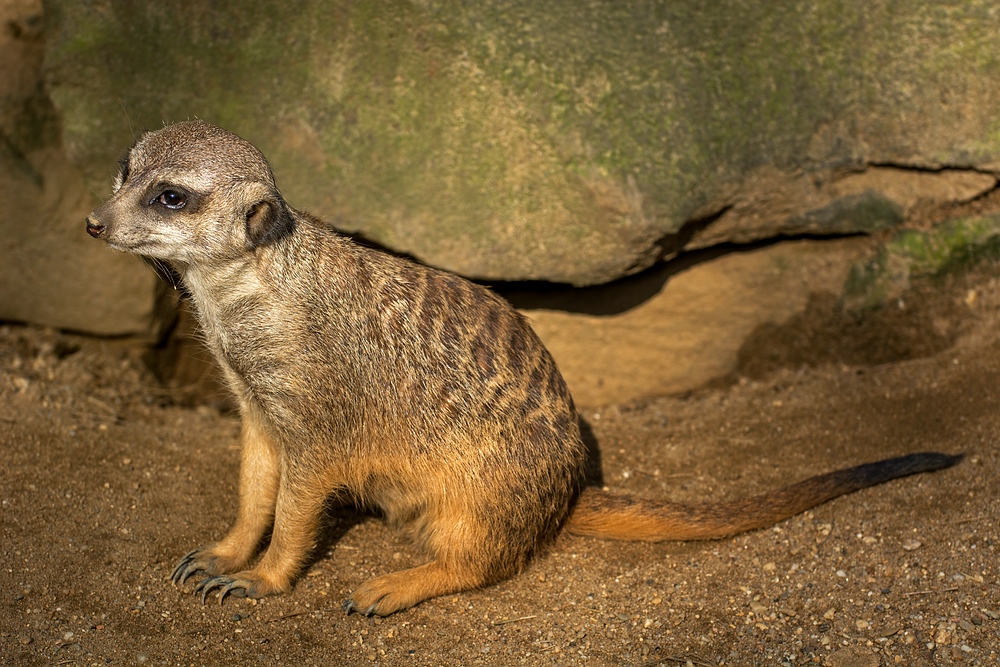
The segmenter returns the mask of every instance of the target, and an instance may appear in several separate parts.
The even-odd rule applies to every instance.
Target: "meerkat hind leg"
[[[176,586],[182,584],[197,571],[210,576],[235,572],[246,566],[256,553],[265,534],[272,525],[280,476],[278,452],[275,443],[252,411],[245,409],[244,413],[239,492],[239,509],[236,522],[224,538],[213,546],[194,550],[181,559],[170,578]]]
[[[466,506],[446,506],[433,508],[410,526],[414,538],[431,557],[431,561],[419,566],[383,575],[364,582],[348,597],[343,606],[348,613],[355,611],[368,616],[375,615],[384,616],[413,606],[423,601],[439,596],[476,588],[498,581],[513,573],[516,568],[516,545],[498,549],[488,526],[483,524]]]
[[[413,606],[427,599],[478,587],[486,583],[485,578],[466,572],[457,572],[445,565],[441,561],[435,560],[420,566],[395,572],[366,581],[344,602],[343,607],[348,612],[357,611],[367,616],[375,615],[384,616]]]

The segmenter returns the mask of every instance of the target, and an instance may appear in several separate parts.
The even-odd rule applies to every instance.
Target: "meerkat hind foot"
[[[432,562],[413,568],[395,572],[366,581],[354,591],[344,603],[343,608],[348,613],[356,611],[367,616],[385,616],[413,606],[425,600],[442,595],[478,587],[485,582],[466,576],[462,576],[451,571],[437,561]]]

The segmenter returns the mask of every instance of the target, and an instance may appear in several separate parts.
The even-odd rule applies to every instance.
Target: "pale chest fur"
[[[273,312],[275,307],[256,273],[247,264],[241,266],[208,271],[198,268],[189,269],[184,275],[184,281],[192,295],[196,313],[209,347],[235,393],[242,399],[264,378],[261,371],[265,357],[278,352],[276,343],[289,335],[280,313]]]

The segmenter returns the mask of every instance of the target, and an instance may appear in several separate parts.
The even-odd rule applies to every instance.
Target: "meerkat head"
[[[141,137],[120,162],[120,170],[114,182],[112,198],[86,218],[87,230],[92,237],[103,239],[116,249],[187,265],[233,259],[291,234],[295,228],[295,219],[275,186],[273,174],[263,155],[249,143],[222,129],[202,121],[189,121],[171,125]]]

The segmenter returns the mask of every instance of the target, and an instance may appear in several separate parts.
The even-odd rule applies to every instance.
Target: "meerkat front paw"
[[[201,594],[203,605],[209,593],[216,590],[220,605],[226,596],[258,598],[285,592],[290,588],[290,578],[279,573],[261,570],[260,566],[250,570],[232,573],[240,566],[232,566],[231,560],[218,555],[211,549],[197,549],[187,554],[176,566],[171,576],[174,585],[183,585],[186,580],[197,573],[202,573],[206,576],[195,585],[193,591],[195,595]]]
[[[217,597],[220,605],[228,595],[239,597],[259,598],[284,592],[284,589],[269,583],[255,575],[253,571],[247,571],[236,574],[212,576],[201,581],[194,588],[195,596],[201,591],[201,600],[204,605],[210,592],[218,590]]]
[[[226,558],[215,553],[214,549],[206,548],[192,550],[181,559],[173,571],[170,578],[174,585],[183,585],[188,578],[197,573],[201,572],[210,577],[238,570],[244,564],[235,562],[230,558]]]

